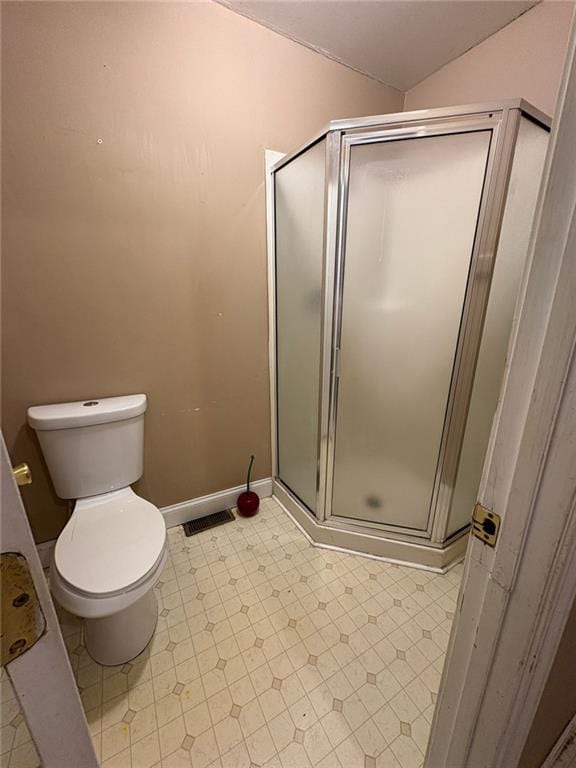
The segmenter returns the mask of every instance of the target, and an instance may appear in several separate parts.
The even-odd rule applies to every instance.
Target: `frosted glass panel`
[[[277,413],[279,477],[311,510],[315,512],[318,459],[318,433],[323,242],[325,142],[321,141],[275,173],[277,358]]]
[[[472,509],[475,504],[486,452],[503,376],[516,299],[525,262],[549,137],[548,131],[522,117],[516,147],[486,316],[457,478],[454,492],[448,529],[448,535],[459,530],[469,523]]]
[[[490,131],[475,132],[351,146],[351,156],[344,273],[332,515],[383,523],[422,530],[426,528],[459,327],[490,140]]]

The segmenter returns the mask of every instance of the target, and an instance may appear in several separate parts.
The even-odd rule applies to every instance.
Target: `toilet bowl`
[[[153,588],[160,576],[166,561],[166,529],[162,515],[156,507],[135,494],[130,487],[122,490],[80,500],[76,503],[73,514],[56,543],[50,577],[51,590],[58,603],[71,613],[85,619],[85,645],[92,658],[104,665],[116,665],[136,657],[152,638],[157,622],[157,606]]]
[[[71,613],[85,619],[85,646],[91,657],[102,665],[118,665],[133,659],[145,649],[154,634],[158,613],[154,589],[167,560],[166,525],[158,508],[135,493],[130,485],[142,475],[144,413],[146,409],[146,395],[131,396],[29,408],[28,421],[36,431],[57,493],[60,497],[76,499],[72,515],[56,542],[50,574],[51,590],[57,602]]]

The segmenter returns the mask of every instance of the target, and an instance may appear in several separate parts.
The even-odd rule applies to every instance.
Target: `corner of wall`
[[[409,110],[469,103],[491,101],[507,98],[522,97],[549,115],[553,115],[575,6],[573,2],[544,2],[536,5],[497,32],[415,85],[404,94],[404,109]]]

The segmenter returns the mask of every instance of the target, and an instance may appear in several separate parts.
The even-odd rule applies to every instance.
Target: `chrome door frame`
[[[340,193],[338,210],[335,258],[334,314],[332,347],[334,352],[329,389],[330,395],[329,418],[327,426],[326,477],[324,512],[327,523],[334,526],[382,532],[412,539],[416,537],[438,544],[444,540],[450,511],[451,493],[438,501],[438,490],[447,486],[450,477],[456,474],[459,451],[467,414],[467,406],[463,414],[458,411],[462,421],[454,426],[451,417],[454,408],[456,395],[462,396],[462,385],[457,389],[455,384],[463,378],[454,374],[460,370],[464,339],[463,329],[469,325],[472,297],[479,295],[478,284],[487,272],[491,275],[496,250],[487,251],[484,245],[485,224],[490,211],[497,216],[502,206],[498,206],[495,195],[501,173],[501,159],[506,148],[502,139],[509,110],[502,110],[476,114],[465,117],[417,121],[411,124],[365,130],[359,129],[346,131],[342,138],[340,173]],[[402,526],[340,517],[331,513],[333,491],[338,388],[338,361],[342,322],[346,239],[346,224],[350,171],[350,154],[353,146],[388,141],[464,133],[487,130],[491,132],[475,235],[470,260],[469,273],[463,305],[462,319],[458,335],[437,465],[426,528],[415,529]],[[484,305],[480,313],[473,311],[477,322],[473,330],[479,342],[485,311]],[[472,382],[477,353],[467,362],[473,367],[465,379]],[[447,447],[451,458],[456,455],[455,466],[446,464],[445,458]],[[514,134],[508,149],[513,149]],[[455,447],[461,432],[459,444]]]

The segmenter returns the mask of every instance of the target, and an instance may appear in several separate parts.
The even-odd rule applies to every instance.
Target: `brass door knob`
[[[18,486],[23,486],[32,484],[32,475],[29,467],[26,463],[22,463],[13,468],[12,472],[15,480]]]

